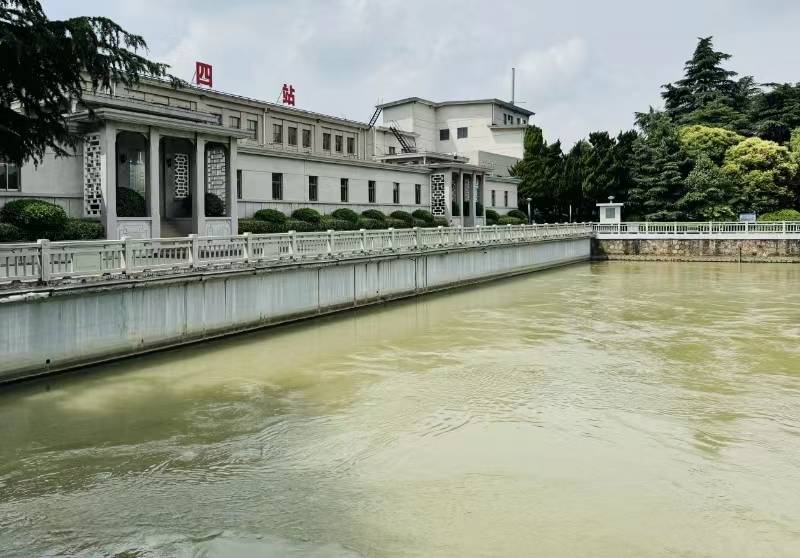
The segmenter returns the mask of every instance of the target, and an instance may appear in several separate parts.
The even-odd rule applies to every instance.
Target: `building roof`
[[[432,101],[418,97],[410,97],[381,104],[376,106],[383,109],[396,106],[412,103],[419,103],[428,105],[434,108],[449,106],[482,104],[495,104],[528,116],[534,115],[534,112],[511,103],[497,98],[470,100],[464,100],[437,102]]]

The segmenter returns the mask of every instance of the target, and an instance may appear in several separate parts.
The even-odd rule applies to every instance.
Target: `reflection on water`
[[[4,390],[0,397],[0,556],[140,556],[800,556],[800,267],[787,265],[616,263],[579,265],[149,356]]]

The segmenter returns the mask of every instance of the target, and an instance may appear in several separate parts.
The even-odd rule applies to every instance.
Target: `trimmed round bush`
[[[105,238],[105,230],[103,224],[96,220],[90,219],[86,219],[72,218],[67,221],[64,227],[62,238],[65,240],[95,240]]]
[[[378,210],[374,209],[370,209],[362,212],[361,216],[364,218],[376,220],[381,221],[385,220],[386,218],[385,214]]]
[[[415,218],[414,218],[412,227],[422,228],[426,228],[432,226],[432,221],[430,222]]]
[[[406,229],[412,227],[412,223],[404,220],[398,219],[392,217],[388,217],[384,223],[384,228]]]
[[[443,217],[435,217],[433,222],[433,226],[436,227],[449,227],[449,223],[447,219]]]
[[[223,217],[225,214],[225,208],[223,200],[215,194],[209,192],[205,194],[205,213],[206,217]]]
[[[431,212],[421,209],[417,209],[410,214],[414,217],[413,218],[424,222],[428,224],[433,224],[434,217]]]
[[[129,188],[116,188],[117,199],[116,200],[117,216],[122,217],[145,217],[147,211],[145,198],[138,192]]]
[[[357,224],[359,219],[359,215],[354,211],[348,208],[340,208],[332,212],[330,216],[336,219],[341,220],[347,221],[353,224]]]
[[[285,229],[288,231],[303,232],[313,232],[321,230],[320,223],[318,222],[314,223],[306,221],[294,219],[288,219],[285,225]]]
[[[52,231],[61,229],[67,221],[67,215],[63,208],[55,204],[37,199],[14,200],[5,205],[0,212],[0,220],[16,226],[23,230],[26,234],[42,231]]]
[[[507,216],[519,219],[525,222],[529,219],[526,213],[518,209],[513,209],[507,213]]]
[[[9,223],[0,223],[0,242],[14,242],[18,241],[23,240],[23,233],[21,229],[14,225]]]
[[[487,224],[491,224],[495,223],[496,224],[500,217],[498,213],[494,210],[488,209],[485,213],[485,217]]]
[[[286,232],[286,225],[257,219],[240,219],[238,227],[239,234],[247,233],[258,234],[268,234]]]
[[[373,219],[371,218],[362,217],[359,221],[358,226],[360,228],[371,230],[383,229],[387,227],[384,220]]]
[[[331,216],[323,216],[320,222],[320,228],[323,230],[334,230],[338,231],[351,230],[356,230],[359,228],[357,223],[348,220],[335,218]]]
[[[758,217],[758,221],[800,221],[800,212],[794,209],[782,209],[774,212],[764,214]]]
[[[263,221],[280,225],[284,225],[287,220],[287,216],[280,211],[273,209],[262,209],[257,211],[256,211],[253,218],[257,220]]]
[[[392,212],[389,216],[390,218],[403,221],[409,226],[413,226],[414,219],[410,213],[401,210],[397,210]]]
[[[318,224],[321,219],[320,213],[315,210],[311,208],[301,208],[292,212],[291,217],[292,220],[301,221],[308,223]]]
[[[498,225],[520,225],[526,222],[522,219],[508,215],[498,218]]]

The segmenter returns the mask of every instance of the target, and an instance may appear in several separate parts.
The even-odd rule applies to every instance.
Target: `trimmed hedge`
[[[412,223],[407,221],[391,217],[388,217],[384,223],[385,227],[383,228],[388,228],[403,229],[412,228]]]
[[[516,218],[522,220],[523,222],[527,222],[528,218],[527,214],[524,212],[518,209],[513,209],[507,213],[507,216],[510,217]]]
[[[434,227],[449,227],[449,223],[447,219],[443,217],[434,217],[433,224]]]
[[[782,209],[774,212],[764,214],[758,217],[757,221],[800,221],[800,212],[794,209]]]
[[[330,230],[355,230],[359,229],[358,223],[343,219],[338,219],[331,216],[323,216],[320,222],[320,228],[325,231]]]
[[[12,224],[26,232],[47,231],[59,230],[64,226],[68,218],[65,210],[56,204],[36,199],[25,199],[9,202],[0,211],[0,221]]]
[[[105,230],[103,224],[98,221],[90,219],[69,219],[66,224],[63,231],[63,236],[64,240],[95,240],[105,238]]]
[[[313,223],[318,224],[322,217],[319,212],[311,208],[299,208],[301,209],[294,210],[291,215],[291,219],[298,221],[302,221],[308,223]]]
[[[409,227],[413,226],[414,219],[411,214],[405,211],[397,210],[390,213],[389,218],[398,220],[402,221],[408,225]]]
[[[279,224],[272,222],[256,219],[240,219],[238,223],[238,233],[241,234],[247,233],[260,234],[266,234],[286,232],[286,228],[284,224]]]
[[[205,213],[206,217],[223,217],[225,214],[225,206],[223,200],[215,194],[208,192],[205,195]]]
[[[526,222],[522,219],[508,215],[499,218],[498,223],[500,225],[520,225]]]
[[[131,188],[116,188],[116,205],[118,217],[145,217],[147,212],[146,203],[146,199],[139,193]]]
[[[382,221],[386,219],[386,215],[380,211],[375,209],[370,209],[362,212],[361,215],[364,218],[371,219],[379,221]]]
[[[384,220],[380,220],[371,218],[362,217],[359,221],[359,228],[370,230],[384,229],[388,225],[386,225]]]
[[[319,231],[321,228],[319,222],[315,223],[294,219],[289,219],[285,225],[286,231],[292,230],[296,232],[312,232]]]
[[[498,213],[494,210],[488,209],[485,213],[485,217],[487,224],[496,224],[500,217]]]
[[[0,223],[0,242],[14,242],[18,241],[23,240],[23,233],[21,229],[14,225],[9,223]]]
[[[273,209],[263,209],[256,211],[253,217],[256,220],[282,225],[286,223],[287,219],[286,215],[280,211]]]
[[[354,211],[348,208],[338,208],[329,215],[335,219],[347,221],[353,224],[357,224],[359,220],[359,215]]]
[[[433,225],[434,217],[431,212],[421,209],[417,209],[411,213],[414,219],[427,223],[429,225]]]

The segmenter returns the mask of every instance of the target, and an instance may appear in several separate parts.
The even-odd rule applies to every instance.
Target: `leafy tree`
[[[50,21],[37,0],[0,0],[0,114],[0,157],[18,164],[30,159],[38,163],[48,148],[64,157],[81,139],[80,133],[69,127],[65,114],[73,101],[81,101],[86,84],[93,89],[108,89],[112,84],[133,85],[144,75],[159,77],[167,76],[167,65],[150,61],[138,53],[146,50],[146,43],[142,37],[127,32],[111,20],[103,17],[78,17],[60,21]],[[172,77],[175,86],[179,81]]]
[[[593,208],[584,200],[583,191],[583,186],[585,178],[588,173],[587,160],[592,148],[590,144],[584,140],[577,141],[569,152],[565,155],[562,174],[562,193],[569,215],[569,206],[573,206],[573,219],[586,220],[591,218]]]
[[[616,141],[606,132],[594,132],[589,135],[589,143],[591,147],[586,160],[586,172],[583,182],[583,196],[590,203],[595,203],[599,201],[605,201],[608,196],[618,194],[619,184],[619,174],[614,150]]]
[[[634,155],[634,146],[635,142],[638,137],[638,133],[634,130],[629,130],[618,133],[614,149],[614,157],[616,162],[617,178],[617,192],[615,195],[619,201],[627,202],[627,193],[634,185],[633,179],[631,171],[633,165]]]
[[[750,109],[750,117],[753,122],[753,130],[759,137],[780,143],[784,143],[789,140],[792,129],[800,127],[800,84],[782,84],[770,83],[765,85],[768,89],[754,96]]]
[[[721,221],[734,219],[736,215],[731,206],[734,195],[734,186],[732,181],[711,159],[706,153],[700,153],[693,169],[686,178],[686,193],[677,201],[676,206],[683,212],[685,217],[691,220],[712,220]]]
[[[738,203],[740,210],[764,213],[790,206],[793,201],[793,196],[789,186],[798,169],[798,163],[787,148],[774,142],[751,137],[730,148],[727,152],[722,170],[739,186]]]
[[[716,164],[721,164],[727,150],[745,139],[744,137],[732,131],[722,128],[716,128],[700,125],[693,125],[680,128],[678,134],[682,149],[693,159],[698,160],[703,154]]]
[[[520,178],[519,197],[520,207],[527,211],[527,204],[526,200],[529,196],[539,218],[546,220],[554,220],[560,217],[561,209],[555,204],[560,197],[562,174],[562,155],[560,140],[549,146],[542,136],[542,130],[536,126],[529,126],[525,132],[523,159],[512,167],[511,174]]]

